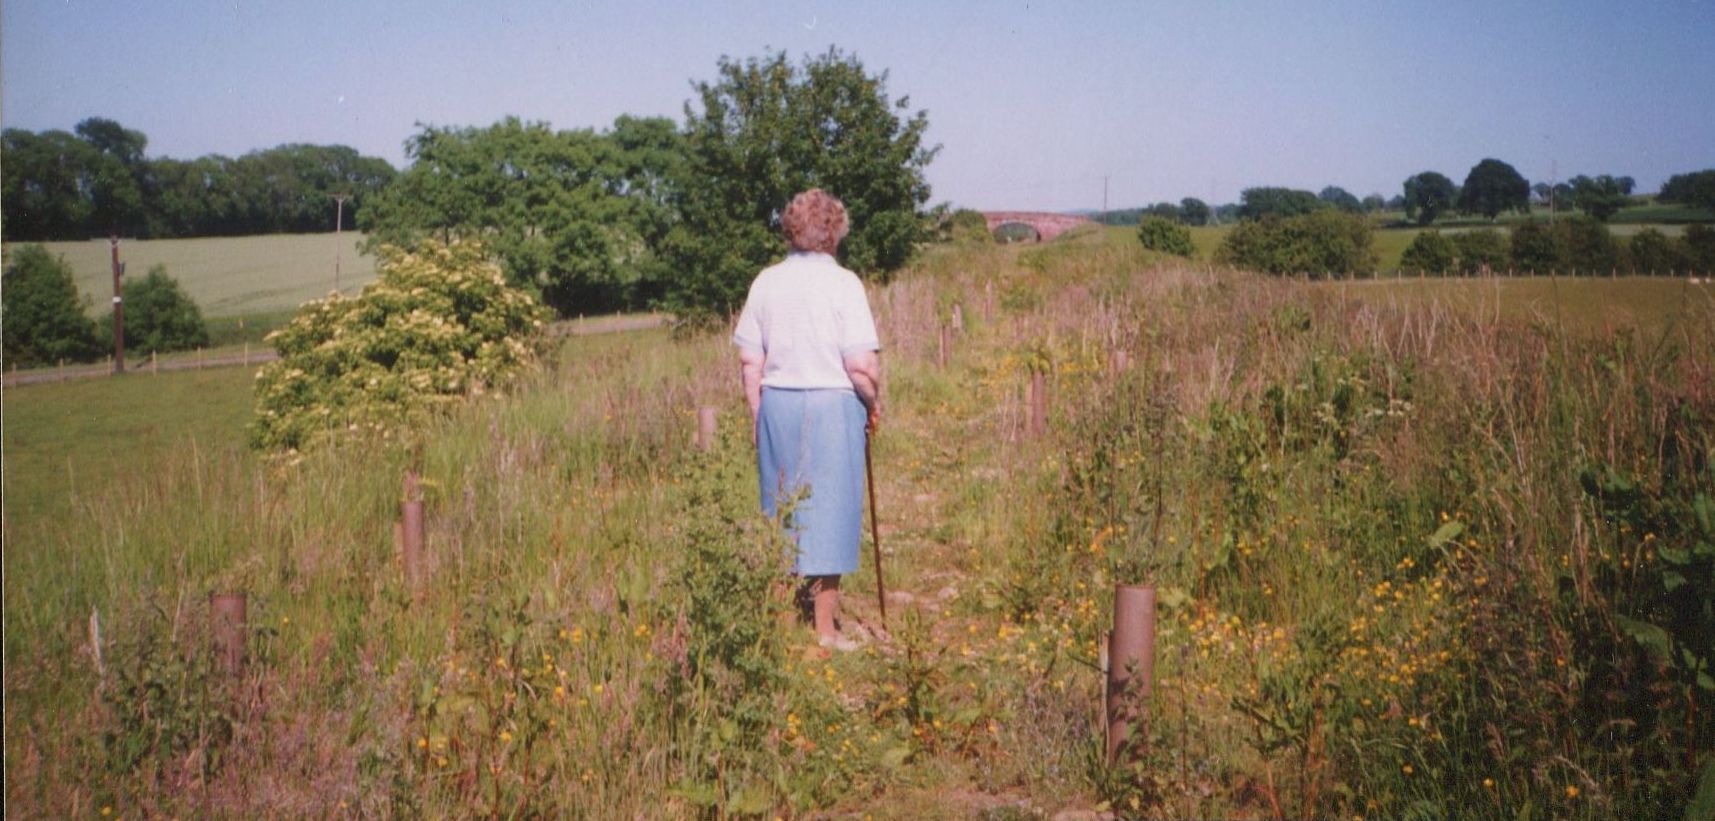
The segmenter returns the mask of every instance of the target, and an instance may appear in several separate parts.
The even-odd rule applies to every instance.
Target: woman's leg
[[[839,608],[839,600],[840,576],[836,575],[811,577],[811,591],[813,596],[814,626],[819,637],[834,638],[839,635],[836,625]]]

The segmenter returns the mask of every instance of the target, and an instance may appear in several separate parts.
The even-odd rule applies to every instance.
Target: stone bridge
[[[991,234],[1004,224],[1024,224],[1036,231],[1039,241],[1047,241],[1077,226],[1097,224],[1087,217],[1056,213],[1013,211],[982,212]]]

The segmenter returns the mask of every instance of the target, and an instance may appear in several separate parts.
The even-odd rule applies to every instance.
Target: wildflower
[[[513,738],[512,734],[506,730],[502,730],[499,736],[500,740],[504,743],[510,743]]]
[[[1492,778],[1487,778],[1487,777],[1483,779],[1483,786],[1488,789],[1494,789],[1495,783]]]
[[[419,737],[417,745],[419,749],[426,749],[428,746],[428,739],[425,737]]]
[[[1414,769],[1411,764],[1407,764],[1402,767],[1402,772],[1406,775],[1411,775],[1414,773]]]
[[[1568,799],[1574,799],[1578,796],[1580,792],[1577,786],[1573,785],[1567,785],[1565,789],[1565,794]]]

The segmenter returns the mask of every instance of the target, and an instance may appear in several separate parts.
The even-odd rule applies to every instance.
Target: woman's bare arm
[[[878,424],[880,416],[881,372],[879,353],[875,351],[866,351],[846,356],[844,360],[845,369],[854,389],[868,411],[868,429],[873,432]]]
[[[761,382],[766,356],[761,350],[741,348],[739,355],[742,387],[752,417],[753,427],[753,442],[755,427],[759,415]]]

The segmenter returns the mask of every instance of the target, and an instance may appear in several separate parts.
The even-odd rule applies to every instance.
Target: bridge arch
[[[1022,225],[1034,232],[1036,241],[1048,241],[1073,228],[1083,225],[1096,223],[1088,218],[1081,216],[1043,212],[1005,211],[982,212],[991,235],[1001,238],[998,233],[1002,227],[1007,227],[1011,230],[1018,230],[1011,227]]]

